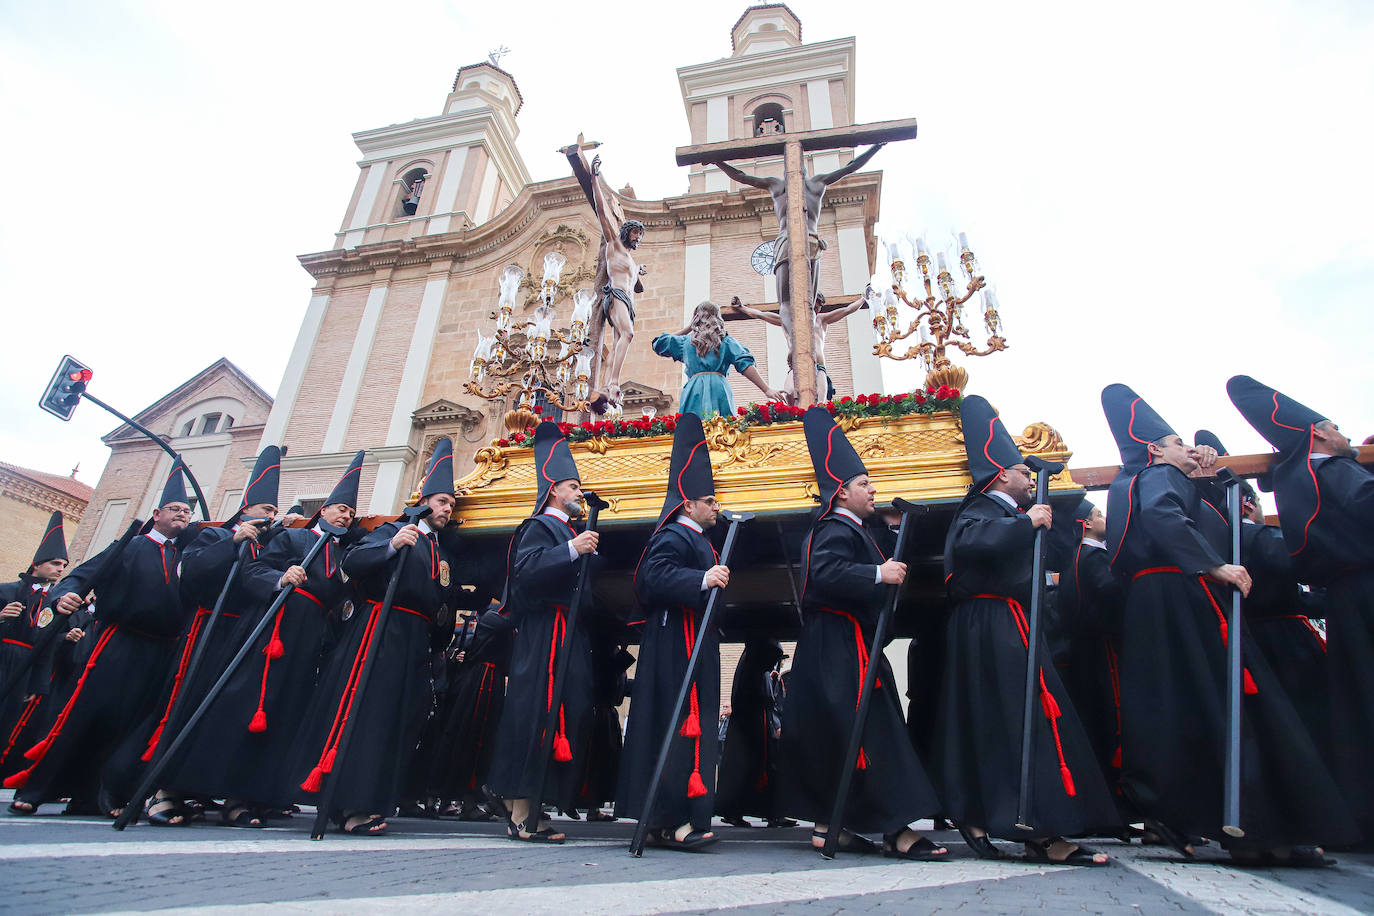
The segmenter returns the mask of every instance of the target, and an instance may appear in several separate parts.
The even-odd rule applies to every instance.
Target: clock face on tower
[[[751,265],[758,274],[765,276],[773,272],[775,240],[770,240],[762,243],[755,248],[750,257]]]

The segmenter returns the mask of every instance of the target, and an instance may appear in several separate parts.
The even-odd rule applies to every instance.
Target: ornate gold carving
[[[968,382],[969,374],[964,368],[952,364],[942,367],[933,369],[927,373],[924,381],[927,388],[934,387],[938,389],[941,385],[958,389],[962,392]]]
[[[1026,427],[1020,436],[1016,438],[1016,442],[1021,451],[1025,454],[1058,453],[1065,452],[1067,448],[1060,434],[1049,424],[1042,422],[1034,422]]]
[[[589,267],[587,263],[587,254],[592,242],[584,231],[561,223],[554,228],[545,231],[536,239],[530,255],[529,265],[519,288],[529,291],[521,305],[526,311],[542,301],[540,294],[543,274],[543,256],[550,250],[555,250],[567,257],[569,262],[578,264],[571,272],[560,278],[552,301],[558,302],[568,297],[581,286],[592,283],[596,280],[595,254]],[[578,250],[577,257],[570,256],[568,246],[576,246]]]
[[[485,487],[506,476],[509,462],[501,448],[496,445],[480,448],[474,455],[474,469],[456,483],[455,488],[460,495]]]
[[[850,432],[859,426],[859,418],[846,415],[840,415],[836,417],[836,424],[846,433]]]
[[[595,436],[585,442],[587,449],[594,454],[601,455],[605,455],[611,448],[611,441],[607,438],[603,436]]]
[[[873,439],[868,445],[858,452],[860,459],[866,459],[882,457],[887,454],[887,450],[878,439]]]
[[[734,463],[741,463],[748,467],[759,467],[783,449],[782,445],[752,445],[749,429],[740,429],[736,423],[717,415],[704,426],[705,438],[710,449],[724,452],[727,456],[720,466],[724,467]]]

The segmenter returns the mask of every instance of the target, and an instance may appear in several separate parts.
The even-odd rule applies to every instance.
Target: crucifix
[[[780,225],[786,225],[790,264],[785,283],[779,282],[780,311],[789,311],[791,357],[801,406],[809,406],[817,402],[815,362],[811,315],[815,292],[812,276],[815,266],[810,264],[822,196],[827,181],[812,189],[805,175],[802,152],[846,148],[867,144],[881,145],[891,141],[916,138],[918,126],[913,118],[794,133],[776,134],[681,147],[676,150],[677,165],[715,164],[736,180],[751,179],[728,164],[732,160],[783,155],[784,179],[757,179],[743,182],[771,190]],[[862,167],[876,151],[877,146],[826,178],[832,181]]]

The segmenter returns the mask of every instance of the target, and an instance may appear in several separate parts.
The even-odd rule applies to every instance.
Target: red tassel
[[[569,742],[565,735],[557,734],[554,740],[554,759],[558,762],[567,762],[572,760],[572,756]]]
[[[267,722],[264,710],[259,709],[254,714],[248,727],[249,731],[255,733],[265,732],[267,727]]]
[[[1252,678],[1251,674],[1248,669],[1244,669],[1243,673],[1244,677],[1244,693],[1250,695],[1254,695],[1258,694],[1258,689]]]
[[[140,758],[144,762],[150,762],[155,751],[160,741],[163,730],[163,726],[159,725],[150,739],[146,748]]]
[[[326,773],[332,772],[337,756],[337,748],[330,748],[325,757],[321,767],[322,771]]]
[[[5,779],[3,783],[5,788],[16,789],[20,789],[24,787],[28,781],[32,769],[27,769],[18,772]]]
[[[266,655],[269,659],[276,659],[281,658],[284,654],[284,645],[280,639],[274,638],[269,642],[264,651]]]
[[[680,730],[680,734],[684,737],[691,738],[697,738],[701,736],[700,722],[699,717],[696,713],[692,713],[687,716]]]
[[[693,771],[689,777],[688,788],[688,798],[698,798],[706,795],[708,791],[699,771]]]
[[[1059,718],[1062,714],[1057,702],[1051,693],[1047,690],[1042,689],[1041,694],[1042,709],[1047,718]]]
[[[1122,767],[1122,752],[1120,747],[1117,747],[1112,758],[1112,767],[1119,769]]]
[[[301,788],[305,791],[313,793],[319,792],[322,787],[323,772],[319,766],[313,768],[305,781],[301,783]]]
[[[868,761],[865,752],[861,746],[856,764],[856,769],[860,770],[864,770],[868,768]]]
[[[1068,796],[1076,796],[1076,788],[1070,771],[1066,764],[1061,764],[1061,778],[1065,791]]]
[[[35,745],[25,752],[24,757],[31,761],[36,761],[40,760],[50,747],[52,742],[52,738],[48,738]]]

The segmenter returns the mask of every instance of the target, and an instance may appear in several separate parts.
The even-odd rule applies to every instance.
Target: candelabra
[[[592,357],[587,332],[595,295],[589,290],[578,290],[573,297],[574,306],[568,330],[554,328],[556,313],[552,305],[566,259],[560,252],[551,252],[544,258],[544,275],[532,321],[518,322],[512,318],[524,272],[518,265],[505,266],[498,279],[500,292],[495,331],[490,337],[480,332],[464,390],[489,401],[504,399],[514,391],[518,391],[513,407],[504,415],[504,427],[510,432],[523,432],[538,419],[533,410],[538,393],[542,392],[548,402],[567,412],[588,410],[590,365]]]
[[[996,291],[987,285],[968,243],[966,233],[957,233],[957,260],[966,280],[965,288],[960,295],[944,250],[935,252],[934,274],[925,236],[908,237],[917,268],[912,279],[916,280],[916,291],[908,293],[908,275],[900,241],[887,242],[892,279],[891,286],[880,293],[870,290],[869,305],[875,315],[873,322],[876,355],[895,360],[920,359],[927,370],[925,385],[964,389],[968,379],[967,370],[953,364],[945,349],[952,347],[971,357],[985,356],[1008,348],[1002,332]],[[980,290],[983,323],[987,332],[986,346],[980,349],[964,324],[964,305]],[[919,335],[919,342],[898,354],[893,345],[913,335]],[[915,311],[915,317],[903,327],[898,302]]]

